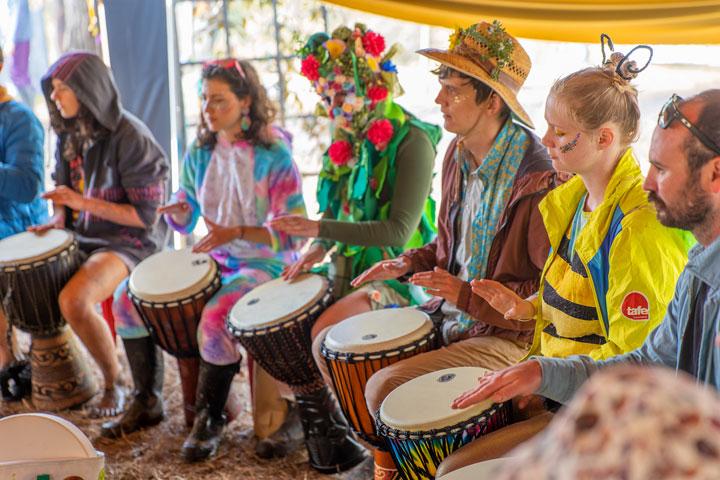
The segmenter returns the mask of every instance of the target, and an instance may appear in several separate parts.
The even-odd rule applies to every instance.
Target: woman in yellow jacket
[[[641,345],[648,334],[662,319],[673,294],[676,281],[687,260],[687,251],[694,241],[687,233],[661,226],[642,186],[643,177],[629,146],[637,137],[640,115],[636,90],[629,82],[640,70],[621,53],[614,53],[602,66],[581,70],[559,80],[552,87],[546,103],[545,114],[548,128],[543,140],[556,169],[576,174],[574,178],[549,193],[539,206],[552,249],[544,268],[538,294],[524,300],[497,282],[482,280],[472,282],[473,290],[509,319],[536,321],[534,341],[529,354],[562,357],[584,354],[600,359],[632,351]],[[502,456],[513,447],[543,429],[552,416],[545,408],[555,409],[546,402],[540,408],[538,399],[530,407],[516,411],[515,421],[525,419],[473,442],[446,459],[437,472],[443,474],[467,464]]]

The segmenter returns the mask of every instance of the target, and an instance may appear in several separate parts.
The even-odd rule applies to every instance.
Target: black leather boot
[[[305,395],[295,395],[305,436],[305,441],[309,456],[310,465],[316,470],[322,473],[338,473],[349,469],[363,461],[366,456],[366,450],[355,439],[329,388],[325,387]]]
[[[220,442],[225,422],[225,416],[223,410],[233,377],[239,370],[239,362],[233,364],[221,366],[211,364],[201,359],[200,362],[196,402],[196,415],[191,433],[182,446],[181,455],[184,460],[190,462],[202,460],[215,454]]]
[[[101,436],[108,438],[117,438],[145,427],[156,425],[163,420],[165,413],[162,394],[164,367],[162,351],[149,336],[136,339],[123,339],[126,354],[134,382],[134,391],[127,409],[118,420],[103,424],[101,430]]]
[[[255,448],[256,455],[261,458],[282,458],[291,455],[303,443],[304,437],[297,404],[293,402],[288,402],[288,413],[282,425],[272,434],[265,438],[259,440]]]

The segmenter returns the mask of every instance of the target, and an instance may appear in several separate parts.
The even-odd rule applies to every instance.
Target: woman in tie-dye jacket
[[[243,60],[227,59],[205,63],[202,74],[202,113],[197,138],[185,157],[179,181],[180,187],[169,204],[159,208],[169,225],[183,234],[192,233],[201,215],[210,232],[193,247],[193,252],[206,252],[216,259],[222,270],[223,285],[204,307],[198,329],[198,340],[201,359],[197,393],[196,417],[192,431],[182,448],[182,457],[188,461],[196,461],[214,454],[220,441],[224,422],[223,409],[233,376],[238,371],[241,358],[237,342],[225,328],[225,319],[232,306],[245,294],[257,286],[279,276],[283,267],[294,260],[303,239],[272,230],[267,221],[282,215],[306,213],[301,188],[301,177],[291,157],[290,136],[280,128],[271,125],[275,112],[252,66]],[[123,339],[135,382],[134,400],[121,420],[104,425],[103,436],[114,437],[160,421],[163,415],[161,398],[162,370],[155,348],[122,285],[116,293],[114,308],[118,332]],[[256,432],[261,438],[279,427],[289,409],[272,382],[266,382],[254,409],[255,420],[271,424],[256,426]],[[255,380],[268,374],[256,371]]]

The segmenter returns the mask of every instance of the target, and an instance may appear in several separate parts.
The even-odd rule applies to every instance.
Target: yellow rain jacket
[[[590,215],[585,226],[576,237],[575,252],[587,274],[597,316],[593,316],[600,324],[597,347],[588,352],[586,344],[568,342],[559,348],[554,343],[552,355],[562,357],[584,353],[597,360],[632,351],[641,345],[652,329],[661,322],[674,292],[676,281],[687,260],[687,252],[695,241],[690,233],[662,226],[656,218],[656,212],[642,188],[643,177],[630,148],[619,162],[606,190],[603,202]],[[587,191],[580,177],[576,177],[550,192],[539,205],[552,248],[544,268],[540,285],[534,341],[529,355],[549,354],[541,349],[543,333],[548,344],[550,340],[548,332],[555,334],[554,326],[542,314],[543,299],[548,300],[553,293],[546,280],[546,275],[570,226],[579,203]],[[583,351],[577,351],[578,345],[583,345]]]

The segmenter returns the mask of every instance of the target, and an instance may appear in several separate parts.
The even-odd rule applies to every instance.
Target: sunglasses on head
[[[720,147],[712,140],[689,121],[679,110],[677,102],[683,100],[679,95],[673,94],[671,98],[665,103],[660,112],[658,119],[658,125],[665,130],[676,118],[683,125],[707,148],[719,155],[720,155]]]
[[[203,63],[203,69],[211,65],[216,65],[222,68],[228,69],[231,68],[235,68],[239,74],[243,79],[247,79],[242,68],[237,59],[231,58],[227,58],[225,59],[213,60]]]

